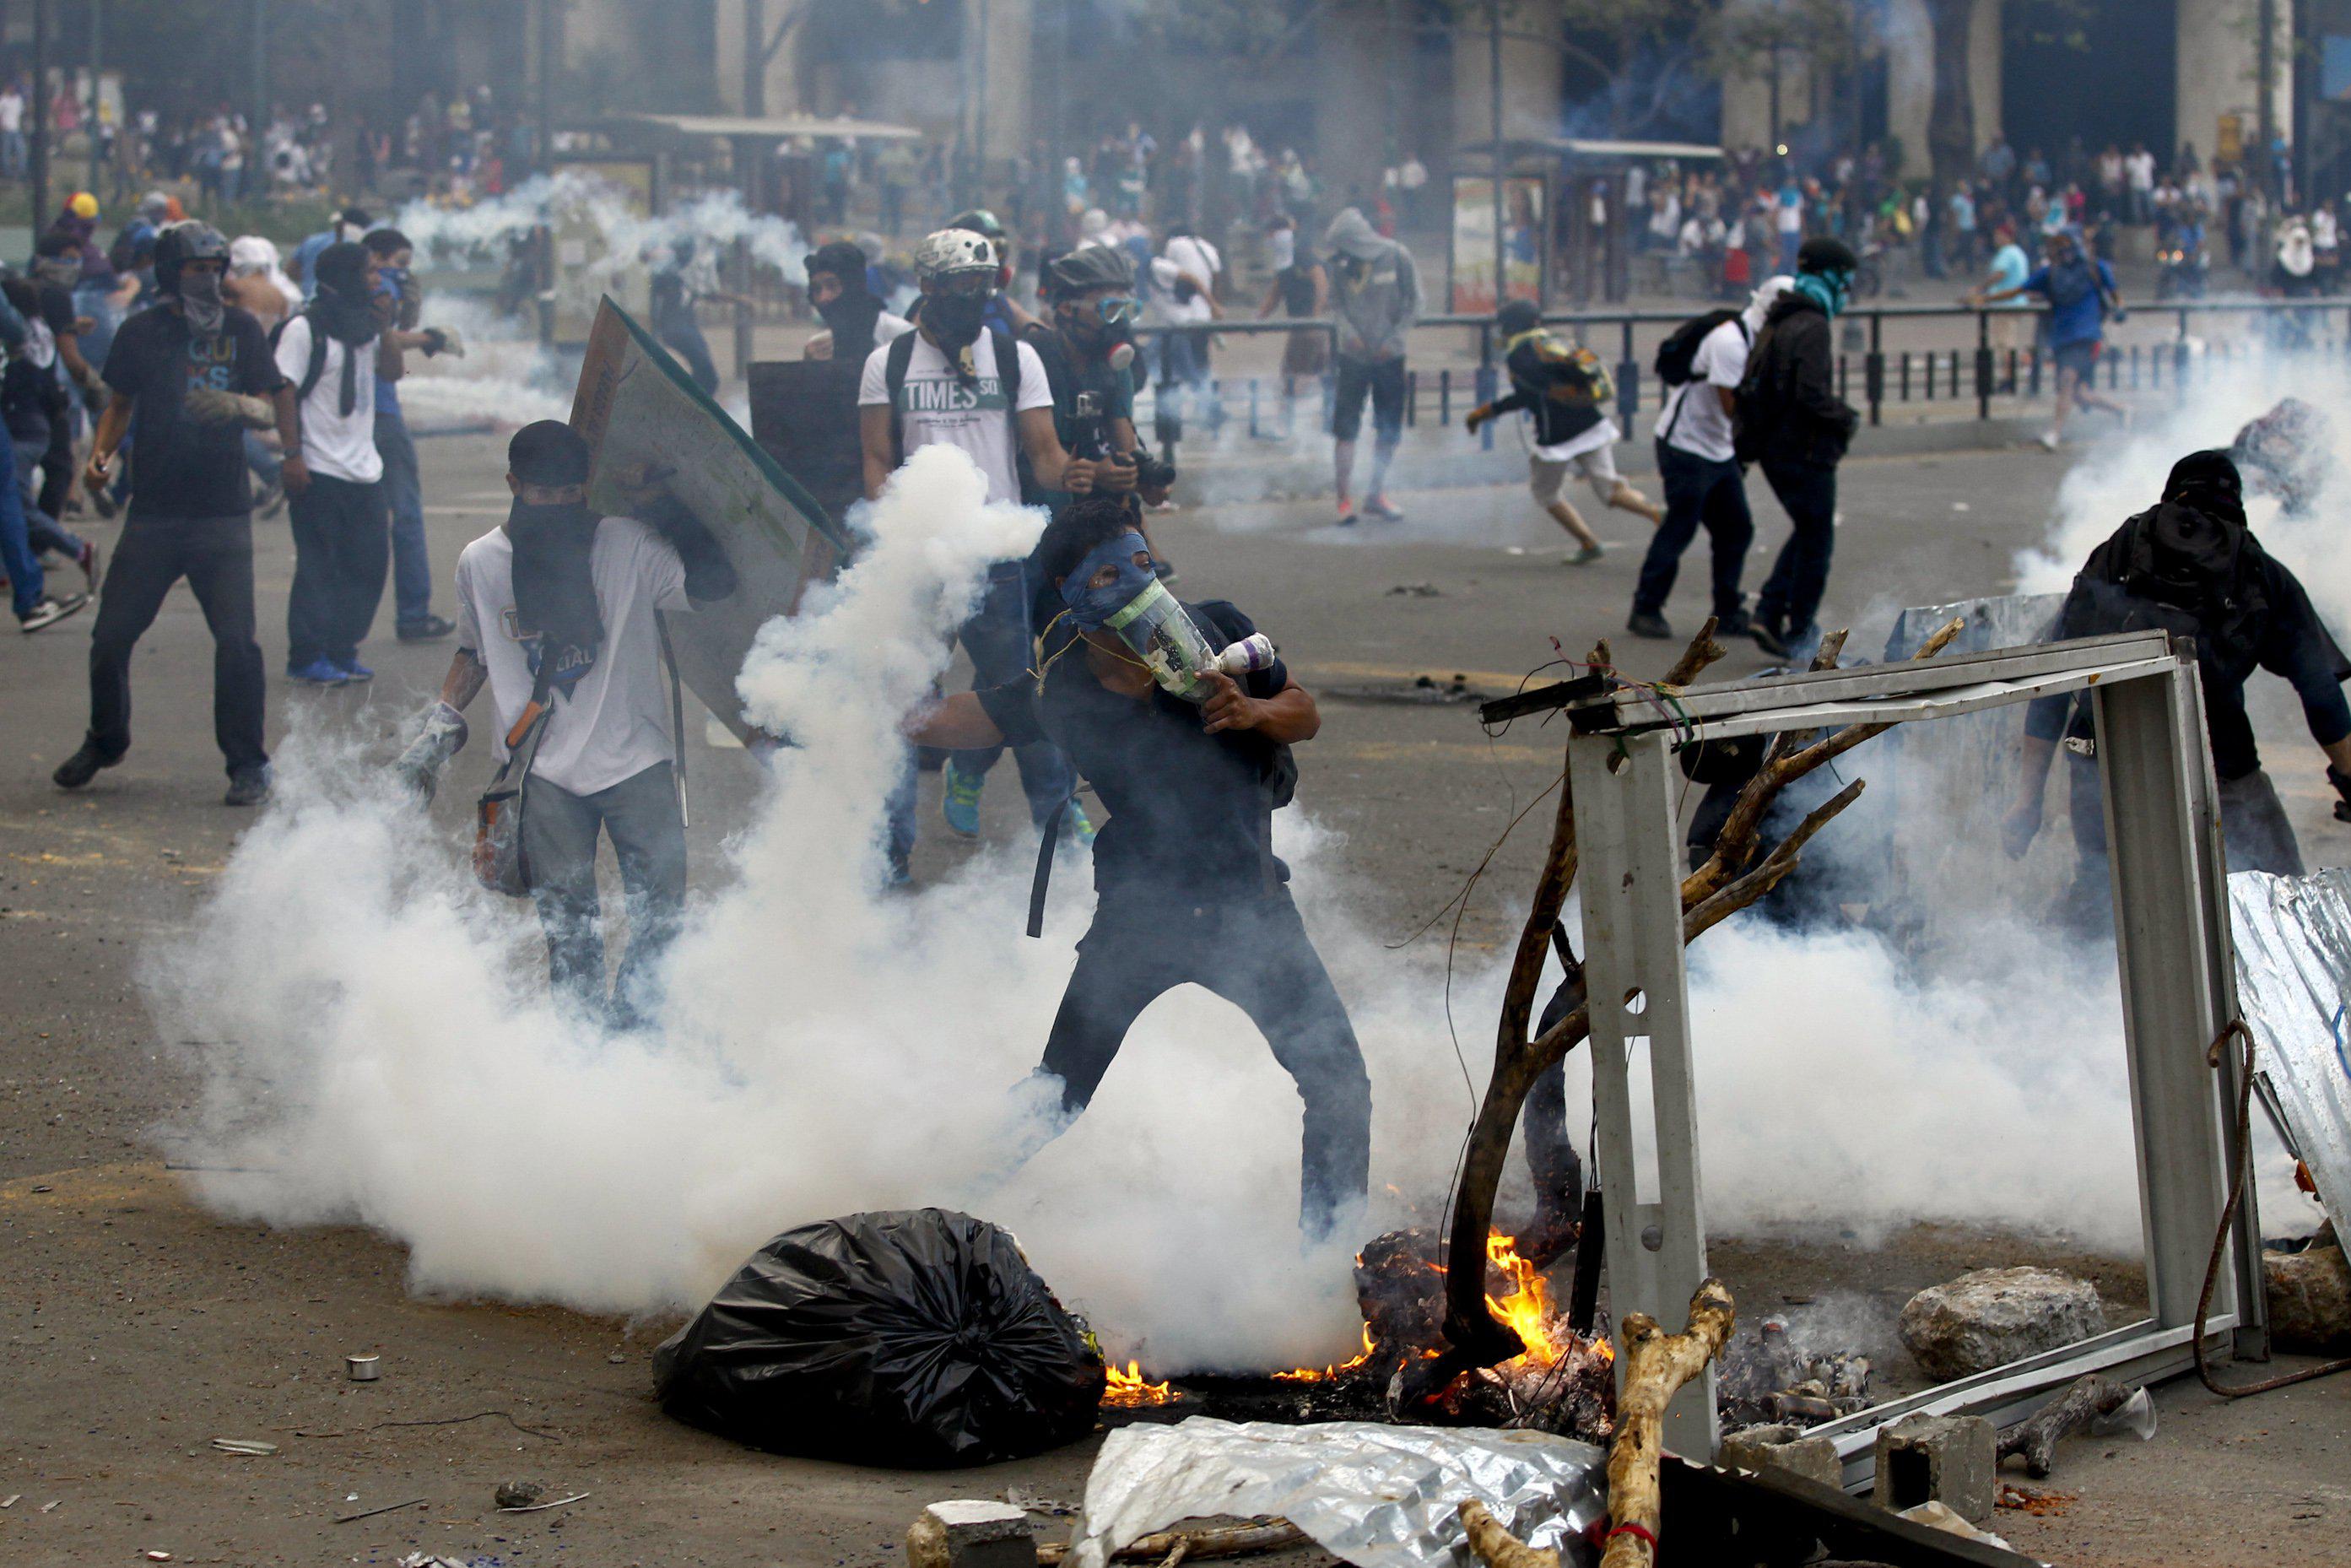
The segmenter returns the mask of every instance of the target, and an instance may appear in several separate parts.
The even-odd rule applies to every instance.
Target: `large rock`
[[[2351,1262],[2341,1247],[2314,1247],[2297,1254],[2265,1253],[2266,1293],[2272,1339],[2278,1349],[2334,1355],[2351,1350]]]
[[[2082,1341],[2105,1331],[2105,1316],[2094,1284],[2055,1270],[2029,1267],[1974,1270],[1946,1284],[1930,1287],[1912,1298],[1898,1318],[1901,1339],[1924,1368],[1940,1382],[1959,1378]]]

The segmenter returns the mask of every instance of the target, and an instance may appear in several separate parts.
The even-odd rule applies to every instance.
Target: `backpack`
[[[1719,308],[1703,313],[1683,323],[1659,346],[1652,368],[1662,384],[1670,387],[1685,384],[1691,379],[1695,357],[1706,338],[1722,324],[1741,319],[1741,312],[1734,308]]]
[[[308,359],[305,372],[299,382],[295,401],[298,407],[304,402],[322,379],[326,362],[328,337],[312,321]],[[308,318],[306,311],[283,318],[269,330],[268,342],[274,357],[287,326],[295,319]]]
[[[919,331],[904,332],[889,344],[884,364],[885,382],[891,418],[892,443],[898,465],[903,465],[906,455],[904,444],[901,409],[904,390]],[[1016,424],[1020,394],[1021,371],[1018,346],[1009,332],[991,322],[985,329],[994,344],[995,361],[1006,397],[1008,413]],[[1016,431],[1015,458],[1022,458]]]

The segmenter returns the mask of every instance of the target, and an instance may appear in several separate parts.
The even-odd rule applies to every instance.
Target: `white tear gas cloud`
[[[398,392],[404,417],[420,431],[486,422],[515,426],[540,419],[568,419],[572,403],[571,384],[557,357],[478,297],[443,290],[429,297],[425,324],[456,330],[464,340],[465,352],[431,357],[411,352]]]
[[[794,620],[768,626],[740,680],[754,715],[792,735],[750,826],[727,839],[695,838],[697,901],[669,965],[663,1032],[612,1036],[584,1027],[549,1000],[529,911],[480,892],[354,745],[306,732],[285,747],[279,799],[242,841],[201,916],[146,966],[150,1002],[172,1038],[201,1040],[202,1103],[169,1136],[214,1170],[193,1178],[219,1209],[287,1224],[360,1220],[407,1243],[415,1288],[640,1314],[696,1306],[756,1245],[791,1225],[862,1209],[943,1203],[1003,1222],[1113,1350],[1160,1371],[1322,1364],[1352,1352],[1357,1325],[1345,1252],[1301,1253],[1295,1228],[1300,1114],[1294,1092],[1239,1010],[1195,988],[1171,994],[1144,1015],[1085,1117],[1017,1171],[1006,1153],[1034,1131],[1034,1068],[1088,913],[1080,864],[1064,862],[1045,942],[1020,936],[1028,846],[1017,842],[910,896],[881,892],[883,804],[903,759],[895,719],[936,677],[988,561],[1026,549],[1039,515],[983,505],[979,477],[957,454],[922,452],[871,514],[874,546]],[[2020,944],[1953,977],[1923,978],[1865,933],[1793,941],[1740,919],[1697,949],[1695,988],[1708,1211],[1724,1232],[1793,1224],[1879,1231],[1916,1218],[2051,1226],[2126,1249],[2137,1227],[2119,1053],[2086,988],[2044,986],[2048,956]],[[1434,963],[1400,959],[1353,921],[1332,837],[1293,810],[1278,821],[1303,906],[1362,1037],[1374,1085],[1374,1226],[1437,1218],[1471,1106]],[[1473,1077],[1482,1082],[1501,974],[1491,957],[1464,962],[1450,1004]],[[1578,1052],[1568,1095],[1581,1145],[1589,1070]]]

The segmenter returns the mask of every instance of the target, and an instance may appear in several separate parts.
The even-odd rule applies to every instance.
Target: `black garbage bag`
[[[896,1468],[965,1467],[1025,1457],[1074,1441],[1092,1430],[1106,1376],[1099,1354],[1003,1228],[959,1213],[928,1208],[855,1215],[798,1228],[766,1243],[654,1358],[657,1396],[666,1414],[760,1449]]]

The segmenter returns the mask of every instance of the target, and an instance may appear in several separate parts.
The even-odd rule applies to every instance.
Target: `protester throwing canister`
[[[1344,1231],[1366,1193],[1371,1101],[1367,1075],[1344,1008],[1302,925],[1270,842],[1272,812],[1290,800],[1296,777],[1290,747],[1314,737],[1321,723],[1314,701],[1231,603],[1181,604],[1162,583],[1124,497],[1080,498],[1056,515],[1037,549],[1038,674],[939,701],[907,725],[914,742],[960,749],[1049,739],[1061,748],[1111,810],[1094,847],[1096,912],[1050,1031],[1039,1073],[1059,1089],[1049,1137],[1082,1113],[1137,1017],[1164,991],[1191,982],[1234,1001],[1256,1022],[1304,1102],[1301,1226],[1311,1239]]]

